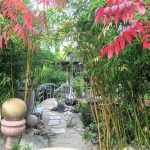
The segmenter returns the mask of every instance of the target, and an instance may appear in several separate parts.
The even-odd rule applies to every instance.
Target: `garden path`
[[[71,148],[79,150],[96,150],[96,147],[91,144],[92,143],[87,143],[83,140],[82,135],[83,134],[82,130],[78,130],[72,127],[67,127],[66,122],[67,124],[66,117],[63,112],[62,113],[55,111],[51,111],[49,107],[50,104],[52,99],[49,99],[44,101],[40,104],[42,105],[44,109],[43,108],[43,113],[42,117],[45,125],[45,128],[51,132],[51,133],[55,133],[50,136],[49,147],[60,147]]]

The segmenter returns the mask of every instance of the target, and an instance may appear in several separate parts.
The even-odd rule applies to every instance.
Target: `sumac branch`
[[[122,19],[124,23],[124,24],[128,22],[129,22],[130,26],[127,26],[118,36],[114,38],[114,40],[110,42],[110,43],[103,47],[101,51],[101,56],[103,57],[107,52],[109,60],[113,55],[114,52],[118,57],[120,50],[120,49],[124,49],[127,41],[130,44],[132,44],[132,37],[137,38],[139,32],[142,36],[143,48],[145,49],[149,47],[150,45],[150,37],[149,33],[150,27],[150,21],[146,21],[144,20],[141,22],[139,22],[135,20],[133,20],[135,16],[135,12],[138,11],[139,13],[144,15],[146,12],[146,10],[144,6],[144,1],[142,0],[133,0],[135,1],[127,0],[108,0],[106,8],[105,8],[102,6],[99,7],[94,23],[98,23],[104,16],[104,27],[109,21],[111,16],[112,16],[115,22],[116,28],[120,19]]]

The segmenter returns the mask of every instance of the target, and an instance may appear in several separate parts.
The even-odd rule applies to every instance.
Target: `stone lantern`
[[[23,100],[16,98],[12,98],[12,99],[5,101],[2,106],[2,115],[4,119],[2,119],[1,124],[1,130],[3,134],[7,137],[6,140],[5,149],[7,150],[11,150],[12,148],[12,144],[13,138],[14,138],[20,135],[24,132],[25,128],[25,126],[26,122],[24,118],[26,114],[27,110],[27,108],[25,102]]]

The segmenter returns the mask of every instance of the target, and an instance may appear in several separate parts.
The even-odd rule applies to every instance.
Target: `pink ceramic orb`
[[[12,121],[16,121],[21,120],[25,117],[27,109],[25,102],[23,100],[16,98],[12,98],[12,99],[5,101],[2,106],[2,116],[3,116],[5,120]]]

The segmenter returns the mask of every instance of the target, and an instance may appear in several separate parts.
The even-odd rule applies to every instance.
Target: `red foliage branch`
[[[143,19],[142,24],[144,28],[144,31],[142,32],[142,36],[143,48],[145,49],[150,47],[150,21],[148,20],[144,20]],[[150,10],[150,2],[146,2],[148,3],[145,3],[145,7],[147,11]]]
[[[28,8],[27,4],[24,3],[23,0],[3,0],[3,2],[4,3],[0,4],[0,12],[3,16],[4,18],[9,20],[9,23],[5,26],[2,29],[2,35],[0,35],[0,48],[2,48],[2,44],[3,38],[7,47],[9,38],[15,33],[17,35],[22,38],[23,42],[28,42],[28,36],[29,34],[33,34],[37,35],[38,33],[38,31],[33,27],[36,20],[35,14],[36,15],[34,11]],[[21,16],[21,19],[18,17]],[[30,41],[29,43],[31,43]]]
[[[130,44],[132,44],[132,36],[136,38],[137,38],[137,32],[143,32],[144,30],[142,26],[139,22],[133,21],[131,26],[127,26],[117,37],[115,37],[113,41],[112,41],[101,50],[101,54],[102,58],[108,51],[108,58],[111,58],[113,55],[114,52],[118,57],[120,50],[120,49],[124,50],[126,42],[126,41]]]
[[[142,31],[142,36],[143,48],[145,49],[149,47],[150,47],[150,21],[148,20],[144,20],[143,19],[142,24],[144,28],[143,33]]]
[[[150,45],[150,41],[149,39],[150,37],[147,32],[149,32],[149,26],[148,26],[150,22],[149,21],[140,23],[136,21],[133,20],[133,19],[135,15],[135,11],[138,10],[139,13],[144,14],[145,14],[146,10],[145,9],[143,0],[135,0],[134,2],[130,0],[108,0],[107,5],[107,6],[105,9],[103,6],[99,7],[94,23],[95,23],[99,22],[102,18],[104,15],[104,26],[109,22],[111,15],[114,19],[115,23],[116,27],[117,27],[119,20],[119,18],[123,18],[122,19],[125,24],[128,20],[131,25],[127,27],[116,37],[115,37],[113,41],[112,41],[103,48],[102,47],[101,54],[102,58],[107,52],[109,60],[113,55],[114,52],[118,57],[120,50],[125,48],[126,41],[130,44],[132,44],[132,36],[136,38],[137,38],[137,33],[141,33],[143,36],[142,41],[143,39],[143,46],[144,48],[148,48]],[[144,25],[145,23],[145,26],[141,26]]]
[[[104,25],[105,25],[109,22],[111,14],[114,19],[116,26],[117,26],[119,19],[119,17],[123,19],[123,20],[125,24],[128,20],[129,21],[131,22],[134,17],[135,10],[137,9],[141,14],[145,14],[145,9],[143,5],[143,0],[139,1],[132,2],[131,0],[118,0],[114,1],[112,0],[108,0],[107,6],[105,9],[102,5],[99,9],[94,22],[96,23],[100,21],[103,16],[104,16]],[[111,2],[114,5],[110,6]]]
[[[14,33],[18,36],[22,38],[23,42],[25,43],[27,42],[29,47],[34,47],[32,42],[30,38],[29,39],[29,35],[34,34],[32,35],[37,35],[41,29],[45,26],[48,31],[48,27],[46,21],[46,15],[45,11],[42,11],[36,12],[30,9],[29,9],[28,5],[23,2],[23,0],[3,0],[0,4],[0,13],[4,18],[9,20],[9,22],[6,26],[2,28],[2,32],[0,36],[0,48],[2,48],[2,44],[3,38],[7,47],[9,39]],[[51,5],[61,7],[65,4],[66,4],[66,0],[35,0],[39,3],[43,3],[45,7]],[[34,26],[35,22],[36,24],[37,22],[40,27],[40,30],[37,30]]]

